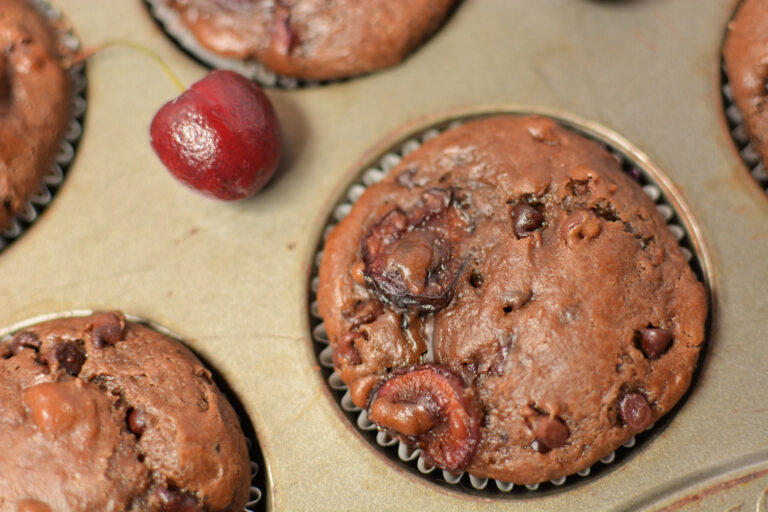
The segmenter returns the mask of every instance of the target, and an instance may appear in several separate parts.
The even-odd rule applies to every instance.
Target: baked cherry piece
[[[450,191],[439,188],[430,188],[423,193],[417,205],[409,212],[396,208],[386,214],[370,228],[363,241],[361,251],[367,285],[387,302],[400,309],[414,308],[418,310],[437,311],[448,305],[453,297],[453,289],[464,264],[455,253],[455,245],[466,233],[467,226],[452,204],[452,195]]]
[[[420,364],[399,369],[392,372],[372,394],[369,409],[369,418],[407,443],[418,446],[432,464],[439,468],[454,472],[462,469],[471,461],[478,443],[481,418],[481,413],[473,394],[461,378],[445,366],[433,364]]]
[[[263,187],[275,173],[281,156],[281,149],[278,120],[268,99],[259,86],[233,71],[215,70],[194,84],[177,98],[165,104],[154,116],[150,129],[150,141],[159,158],[172,174],[184,184],[209,196],[224,200],[237,200],[251,196]]]

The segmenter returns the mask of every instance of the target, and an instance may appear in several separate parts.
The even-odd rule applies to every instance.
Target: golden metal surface
[[[156,109],[178,92],[151,60],[132,50],[111,48],[88,61],[88,106],[84,136],[63,187],[34,226],[0,255],[0,329],[34,316],[71,309],[118,309],[153,320],[179,334],[225,376],[250,413],[268,463],[270,508],[277,511],[344,510],[472,511],[484,509],[525,511],[564,510],[706,509],[765,510],[768,460],[768,335],[766,285],[768,281],[768,198],[752,181],[734,149],[722,115],[719,85],[720,43],[736,0],[466,0],[440,33],[402,65],[377,74],[315,89],[268,91],[283,125],[287,155],[273,184],[252,200],[230,204],[204,199],[181,186],[164,170],[148,144],[148,125]],[[384,460],[346,424],[317,370],[307,323],[307,279],[320,231],[331,208],[367,158],[409,129],[450,112],[473,112],[508,106],[575,115],[613,130],[641,150],[679,192],[711,257],[713,312],[709,344],[696,387],[672,423],[617,468],[579,487],[548,495],[534,493],[490,501],[437,487]],[[139,41],[158,52],[188,84],[201,77],[206,71],[177,49],[156,26],[140,0],[52,0],[72,22],[86,47],[118,37]]]

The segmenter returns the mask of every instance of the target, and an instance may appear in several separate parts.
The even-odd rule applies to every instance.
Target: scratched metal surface
[[[7,326],[37,315],[82,308],[120,309],[162,324],[184,338],[224,375],[251,415],[267,461],[271,510],[478,510],[488,508],[489,501],[437,487],[390,464],[346,425],[317,371],[307,323],[307,279],[320,231],[333,204],[369,158],[388,141],[454,109],[463,113],[510,105],[577,116],[620,134],[646,154],[671,182],[678,198],[689,207],[710,261],[708,268],[713,294],[713,312],[708,349],[696,387],[672,422],[621,465],[584,485],[553,494],[531,494],[493,502],[494,510],[767,510],[768,466],[768,336],[765,256],[768,249],[768,200],[746,171],[733,146],[722,115],[719,85],[719,52],[723,32],[736,0],[539,0],[466,0],[440,33],[403,65],[377,74],[316,89],[269,92],[283,124],[287,152],[283,168],[272,184],[254,199],[232,205],[210,201],[180,187],[153,156],[146,132],[154,111],[177,92],[151,60],[128,49],[110,49],[89,60],[88,114],[77,158],[55,200],[30,230],[0,255],[0,326]],[[206,71],[173,45],[150,18],[141,0],[52,0],[68,16],[87,46],[117,37],[139,41],[158,52],[187,84],[201,77]]]

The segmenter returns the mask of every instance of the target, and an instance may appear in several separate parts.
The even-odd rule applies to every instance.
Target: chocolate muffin
[[[733,99],[742,115],[748,132],[755,148],[765,161],[768,153],[768,0],[744,0],[734,18],[730,23],[723,50],[726,74],[733,93]]]
[[[370,420],[408,444],[422,449],[428,461],[441,468],[523,485],[564,477],[588,467],[658,421],[688,389],[703,341],[707,306],[705,291],[655,207],[634,180],[622,171],[616,159],[601,145],[542,117],[497,116],[469,123],[444,132],[404,158],[382,181],[368,188],[326,240],[319,272],[318,305],[331,344],[335,369],[349,388],[353,404],[366,409]]]
[[[25,329],[0,345],[0,511],[75,511],[242,511],[249,494],[250,474],[247,446],[234,410],[214,384],[209,371],[183,345],[141,324],[126,322],[121,312],[110,312],[89,317],[54,320]]]
[[[241,0],[156,0],[164,3],[179,13],[183,22],[194,34],[201,45],[222,56],[246,59],[254,58],[281,75],[314,80],[336,79],[369,72],[397,64],[437,29],[449,12],[456,0],[271,0],[267,1]]]
[[[50,171],[70,120],[72,111],[69,75],[60,62],[64,49],[58,39],[56,30],[31,2],[24,0],[3,0],[0,16],[0,230],[9,226],[15,216],[23,210],[28,203],[29,197],[40,190],[45,175]]]

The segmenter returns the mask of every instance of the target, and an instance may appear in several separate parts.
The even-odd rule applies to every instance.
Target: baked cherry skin
[[[174,176],[184,184],[208,196],[224,200],[237,200],[251,196],[263,187],[275,173],[281,156],[280,129],[273,107],[260,87],[238,73],[224,70],[215,70],[194,84],[177,98],[165,104],[155,115],[150,126],[150,142],[158,157]]]

